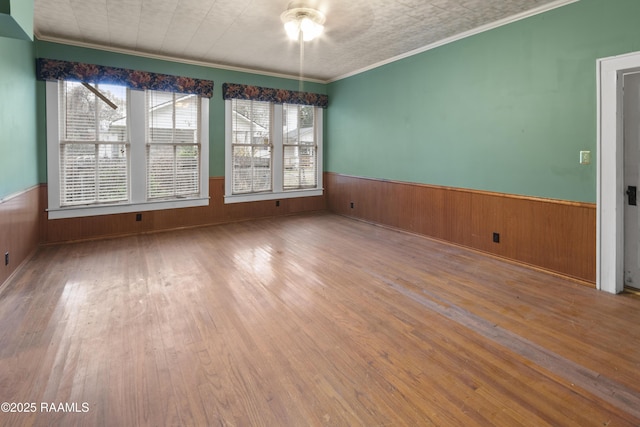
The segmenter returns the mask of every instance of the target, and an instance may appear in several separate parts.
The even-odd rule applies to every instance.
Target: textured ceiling
[[[38,39],[92,46],[147,55],[154,55],[215,65],[293,76],[300,76],[301,53],[299,45],[286,37],[279,15],[288,8],[289,0],[35,0],[34,30]],[[321,38],[304,44],[302,74],[306,78],[324,81],[331,81],[450,38],[520,14],[559,6],[576,0],[310,0],[305,3],[324,12],[326,16],[325,31]]]

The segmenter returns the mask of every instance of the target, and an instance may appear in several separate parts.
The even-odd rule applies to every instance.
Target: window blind
[[[233,194],[241,194],[268,191],[272,189],[272,147],[270,130],[271,126],[271,106],[269,102],[254,101],[250,100],[232,99],[232,190]]]
[[[80,83],[65,81],[60,86],[60,156],[59,160],[61,175],[60,184],[61,206],[119,202],[129,200],[129,164],[128,159],[129,145],[126,114],[128,90],[122,86],[110,85],[92,85],[119,108],[113,109],[100,99],[95,94]]]
[[[195,95],[148,90],[147,95],[147,199],[176,198],[193,196],[199,194],[200,170],[200,151],[199,130],[200,124],[199,97]]]
[[[314,106],[283,104],[283,189],[288,190],[308,188],[313,188],[317,186],[317,145],[316,140]]]

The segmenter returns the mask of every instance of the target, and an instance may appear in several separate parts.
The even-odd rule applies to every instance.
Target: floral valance
[[[200,95],[207,98],[211,98],[213,94],[213,81],[133,70],[91,64],[39,58],[36,60],[37,72],[37,78],[41,80],[74,80],[89,83],[103,83],[124,85],[134,89],[146,90],[144,89],[168,91]]]
[[[242,99],[271,102],[278,104],[284,103],[295,104],[310,105],[323,108],[327,108],[328,104],[328,95],[305,92],[294,91],[279,89],[266,88],[255,86],[228,83],[224,83],[222,87],[224,99]]]

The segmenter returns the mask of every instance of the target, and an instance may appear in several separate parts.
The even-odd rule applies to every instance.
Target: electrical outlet
[[[141,213],[137,213],[136,216],[136,221],[142,221],[142,215]]]
[[[583,165],[589,165],[591,162],[591,152],[589,151],[580,151],[580,164]]]
[[[9,265],[9,252],[6,252],[5,255],[5,266]]]
[[[500,242],[500,234],[496,232],[493,232],[493,242],[498,243]]]
[[[278,199],[275,203],[275,206],[278,207],[280,206],[280,202]]]
[[[353,209],[354,207],[354,202],[350,202],[350,208]]]

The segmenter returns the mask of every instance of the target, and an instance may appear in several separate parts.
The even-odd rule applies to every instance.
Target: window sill
[[[106,205],[94,206],[96,205],[86,206],[78,206],[48,209],[48,219],[59,219],[81,217],[116,214],[180,208],[207,206],[209,205],[209,197],[203,198],[195,198],[168,200],[154,201],[142,203],[133,203]]]
[[[323,188],[312,188],[314,189],[297,190],[278,192],[252,193],[253,194],[225,195],[225,204],[249,202],[257,201],[274,200],[294,198],[304,197],[323,196]]]

